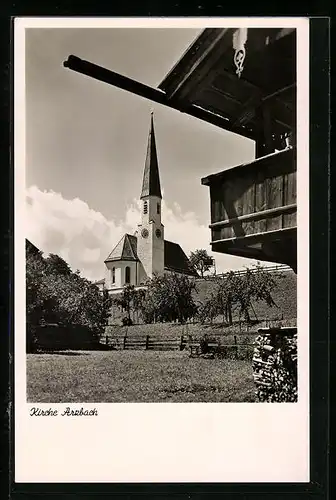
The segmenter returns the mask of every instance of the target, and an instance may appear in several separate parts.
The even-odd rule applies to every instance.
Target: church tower
[[[161,222],[161,203],[162,199],[159,174],[158,163],[154,130],[153,112],[152,111],[144,171],[142,189],[140,198],[141,202],[141,222],[138,227],[137,238],[137,249],[138,257],[142,265],[139,271],[138,282],[143,281],[146,276],[151,278],[155,274],[163,274],[164,270],[164,227]]]

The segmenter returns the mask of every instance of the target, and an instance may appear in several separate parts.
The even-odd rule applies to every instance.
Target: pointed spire
[[[156,147],[154,128],[153,111],[151,111],[151,117],[150,130],[148,139],[147,152],[144,171],[142,189],[140,199],[147,196],[156,196],[162,199],[161,191]]]

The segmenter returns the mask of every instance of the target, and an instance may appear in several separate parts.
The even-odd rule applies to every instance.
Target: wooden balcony
[[[296,147],[289,147],[283,150],[261,157],[247,164],[240,165],[202,179],[202,184],[210,187],[211,215],[211,245],[213,251],[255,259],[281,263],[289,265],[296,271],[297,261],[296,250],[297,216],[296,173]]]

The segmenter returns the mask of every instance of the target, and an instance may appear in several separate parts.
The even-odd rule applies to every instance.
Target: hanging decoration
[[[244,68],[243,64],[245,60],[246,52],[245,45],[247,41],[247,28],[238,28],[233,35],[233,48],[235,52],[234,57],[234,61],[236,68],[236,73],[239,79]]]

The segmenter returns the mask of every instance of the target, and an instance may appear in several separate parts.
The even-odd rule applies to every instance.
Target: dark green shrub
[[[126,316],[122,318],[122,326],[131,326],[133,323],[132,319],[130,317]]]

